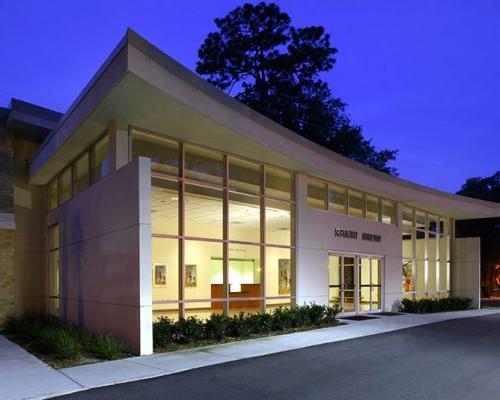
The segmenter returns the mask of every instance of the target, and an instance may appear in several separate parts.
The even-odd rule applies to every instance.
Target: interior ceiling
[[[222,211],[222,201],[207,197],[196,195],[189,195],[186,199],[186,222],[196,224],[221,224],[223,220]],[[152,198],[151,202],[152,216],[156,224],[167,223],[178,213],[178,203],[179,199],[177,193],[164,188],[152,186]],[[236,226],[240,225],[245,229],[260,229],[260,212],[258,206],[231,201],[229,207],[230,225]],[[278,230],[289,229],[290,221],[290,215],[289,211],[279,209],[271,207],[266,207],[266,221],[268,229],[273,230]]]

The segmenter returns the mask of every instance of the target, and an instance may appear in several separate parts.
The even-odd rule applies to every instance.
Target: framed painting
[[[289,295],[291,292],[291,259],[278,259],[278,273],[279,291],[279,295]]]
[[[197,285],[197,266],[193,264],[187,264],[185,267],[185,287],[189,288],[196,287]]]
[[[167,285],[167,266],[164,264],[156,264],[155,262],[153,269],[153,286],[156,287],[166,287]]]

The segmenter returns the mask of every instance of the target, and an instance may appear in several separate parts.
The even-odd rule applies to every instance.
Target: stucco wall
[[[124,339],[134,353],[146,354],[152,352],[151,319],[150,216],[150,162],[145,158],[129,164],[107,176],[75,196],[48,215],[46,227],[59,223],[60,232],[61,294],[60,315],[62,319],[79,325],[91,331],[108,332]]]
[[[400,229],[394,226],[337,214],[312,208],[307,205],[307,178],[303,175],[297,175],[297,229],[296,234],[297,256],[297,304],[315,302],[321,304],[328,304],[328,259],[329,251],[343,253],[350,253],[383,256],[384,260],[384,309],[391,309],[395,301],[401,299],[401,262],[402,250]],[[358,232],[358,239],[348,239],[334,237],[334,228],[343,228]],[[362,232],[381,235],[383,240],[379,242],[363,241],[360,237]]]
[[[451,295],[462,297],[469,297],[473,299],[472,306],[476,308],[480,307],[480,238],[456,238],[453,245],[453,255],[451,267],[450,282]]]

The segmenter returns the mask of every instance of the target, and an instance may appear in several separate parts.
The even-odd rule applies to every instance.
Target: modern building
[[[393,309],[403,297],[471,296],[479,306],[479,238],[454,239],[455,220],[500,216],[500,205],[456,196],[383,174],[333,153],[276,124],[205,82],[130,30],[64,115],[15,100],[1,114],[0,275],[0,313],[40,310],[95,331],[106,331],[125,339],[134,353],[152,353],[152,321],[163,314],[174,318],[196,315],[202,318],[213,313],[261,312],[302,303],[340,303],[344,313],[362,313]]]

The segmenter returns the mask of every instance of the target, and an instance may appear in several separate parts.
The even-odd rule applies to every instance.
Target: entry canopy
[[[339,155],[310,141],[267,118],[227,95],[175,61],[136,33],[129,29],[118,45],[42,144],[31,165],[30,180],[32,184],[45,185],[81,152],[107,130],[111,123],[116,123],[119,129],[127,130],[129,126],[146,129],[187,142],[200,144],[218,150],[342,184],[376,194],[439,214],[458,219],[490,217],[500,216],[500,204],[467,198],[433,189],[382,173]]]

